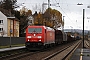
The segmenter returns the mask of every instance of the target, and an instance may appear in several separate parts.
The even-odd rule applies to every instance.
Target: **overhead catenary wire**
[[[61,8],[61,9],[66,15],[73,24],[73,22],[72,21],[64,11],[60,6],[61,5],[57,6]],[[57,4],[57,1],[55,0],[56,2]],[[77,31],[75,30],[74,30],[75,32]],[[69,11],[71,12],[70,9]],[[76,25],[75,22],[74,24]],[[71,27],[73,28],[72,25]],[[60,0],[59,1],[60,3]],[[68,7],[68,4],[67,5]],[[77,25],[78,25],[78,24],[77,23]]]
[[[65,12],[61,7],[59,7],[66,15],[69,19],[69,21],[70,19],[73,24],[73,22],[72,21]]]
[[[35,3],[25,3],[27,1],[25,0],[24,1],[25,5],[26,4],[37,4]],[[61,8],[63,12],[67,15],[67,17],[71,20],[68,16],[63,10],[62,8]],[[56,4],[58,2],[55,0]],[[61,0],[59,0],[59,1],[60,1]],[[39,4],[40,4],[40,3],[39,2]],[[60,2],[60,4],[61,4],[61,3]],[[63,2],[63,4],[64,4],[64,3]],[[65,4],[66,4],[66,3],[65,2]],[[67,4],[68,6],[68,3]],[[69,9],[69,11],[70,11],[70,10]]]
[[[68,6],[67,0],[66,0],[67,8]],[[71,14],[71,11],[68,7],[68,9]],[[76,25],[78,26],[77,22]],[[73,16],[72,17],[74,20]]]
[[[60,8],[65,14],[69,19],[71,22],[72,23],[76,25],[79,25],[77,23],[75,24],[70,18],[67,14],[63,9],[63,7],[62,9],[60,5]],[[70,12],[72,11],[68,8],[69,12]],[[65,3],[67,6],[68,7],[68,3]],[[58,2],[56,0],[54,1]],[[72,17],[74,20],[73,16]],[[72,5],[74,5],[73,3]],[[61,0],[59,0],[59,1],[60,1]]]
[[[72,22],[72,21],[65,11],[59,5],[60,8],[66,15],[69,19],[71,22],[72,23],[76,25],[74,22]],[[57,4],[57,1],[55,0]],[[79,25],[77,24],[77,25]],[[60,1],[60,0],[59,1]]]

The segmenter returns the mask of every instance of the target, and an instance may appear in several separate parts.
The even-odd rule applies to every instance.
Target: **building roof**
[[[14,19],[18,21],[20,20],[14,16],[11,12],[2,8],[0,8],[0,11],[6,16],[7,16],[8,19]]]
[[[8,17],[14,17],[13,13],[12,15],[11,12],[2,8],[0,8],[0,11],[5,15]]]

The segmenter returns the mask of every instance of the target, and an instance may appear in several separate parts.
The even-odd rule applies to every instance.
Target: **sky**
[[[64,18],[65,25],[64,28],[67,29],[83,29],[83,9],[85,9],[85,10],[84,14],[85,12],[84,19],[84,29],[86,30],[90,30],[90,8],[87,8],[87,6],[90,6],[90,0],[50,0],[50,4],[52,4],[52,6],[49,6],[53,9],[55,9],[62,13],[62,16],[66,16]],[[29,9],[33,11],[33,13],[36,11],[43,11],[39,9],[42,9],[42,4],[44,3],[48,3],[48,0],[17,0],[17,4],[21,6],[22,8],[24,6]],[[45,7],[45,9],[49,7],[46,5],[45,5],[44,9]],[[84,4],[82,5],[77,5],[78,3],[80,4]],[[36,10],[36,6],[37,4],[37,8]],[[20,9],[19,7],[18,9]],[[57,4],[58,3],[60,4]]]

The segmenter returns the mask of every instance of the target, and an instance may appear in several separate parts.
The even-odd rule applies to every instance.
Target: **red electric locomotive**
[[[26,48],[32,49],[35,48],[35,49],[38,48],[42,48],[43,46],[55,43],[55,33],[54,29],[50,28],[51,27],[41,26],[28,26],[26,29],[26,41],[25,42]]]

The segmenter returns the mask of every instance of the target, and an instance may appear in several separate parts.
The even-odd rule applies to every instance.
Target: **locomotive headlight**
[[[31,36],[27,36],[27,38],[31,38]]]
[[[29,42],[29,39],[28,40]]]
[[[39,41],[41,41],[40,39]]]
[[[38,36],[38,38],[43,38],[40,36]]]

